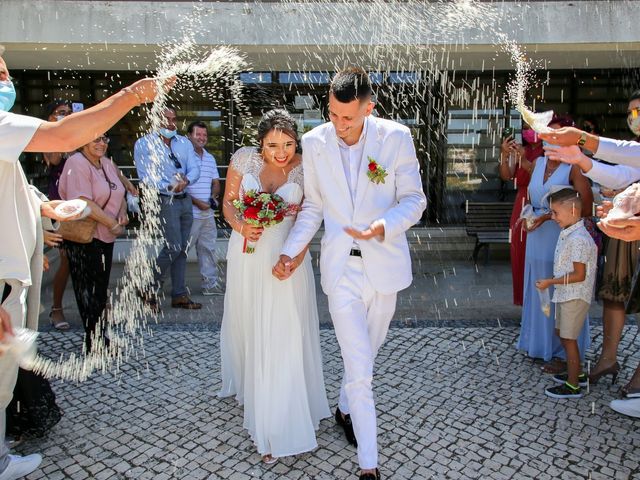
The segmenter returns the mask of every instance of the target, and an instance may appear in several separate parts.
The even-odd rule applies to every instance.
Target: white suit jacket
[[[341,278],[354,240],[344,231],[344,227],[351,226],[358,229],[366,229],[374,220],[383,222],[385,229],[384,240],[374,239],[359,241],[365,273],[377,292],[390,294],[408,287],[412,281],[411,260],[405,232],[419,220],[426,207],[426,202],[414,146],[409,129],[395,122],[369,116],[366,120],[366,136],[354,202],[351,196],[344,171],[335,130],[331,123],[322,124],[302,137],[305,198],[302,207],[283,247],[282,253],[291,257],[300,253],[311,240],[323,221],[325,229],[321,244],[320,270],[322,288],[326,294],[331,294]],[[367,177],[368,157],[372,158],[389,173],[384,184],[375,184]]]

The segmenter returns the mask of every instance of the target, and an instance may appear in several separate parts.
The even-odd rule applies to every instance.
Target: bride
[[[245,223],[232,203],[250,190],[279,194],[288,204],[301,204],[303,196],[303,173],[300,156],[297,152],[298,139],[295,121],[286,110],[273,110],[265,113],[258,126],[259,149],[247,147],[239,149],[232,157],[226,181],[223,209],[224,217],[233,229],[228,245],[227,262],[227,282],[220,342],[222,385],[220,396],[224,397],[234,395],[240,404],[244,404],[244,424],[265,463],[274,463],[278,457],[294,455],[317,448],[315,433],[321,419],[330,416],[323,378],[314,277],[309,254],[306,249],[294,260],[299,266],[288,281],[277,280],[272,274],[272,267],[278,260],[283,244],[295,219],[290,215],[277,225],[264,229]],[[255,242],[255,253],[242,253],[245,241]]]

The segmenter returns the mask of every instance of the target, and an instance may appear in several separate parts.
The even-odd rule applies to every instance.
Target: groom
[[[321,283],[329,301],[329,308],[344,363],[344,374],[335,419],[344,428],[348,441],[357,446],[361,480],[379,480],[376,415],[372,385],[374,361],[385,338],[395,310],[397,293],[412,283],[411,261],[405,232],[419,220],[426,206],[414,145],[409,129],[397,123],[370,116],[373,108],[371,84],[367,73],[360,68],[349,68],[336,74],[331,84],[329,94],[329,115],[331,121],[314,129],[302,137],[305,201],[285,244],[273,274],[282,279],[289,278],[294,268],[292,259],[307,246],[324,220],[324,233],[321,244]]]

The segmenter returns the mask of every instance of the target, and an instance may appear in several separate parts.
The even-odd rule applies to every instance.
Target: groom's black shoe
[[[379,480],[381,479],[380,474],[378,469],[376,467],[376,473],[375,475],[371,473],[366,473],[360,474],[359,479],[360,480]]]
[[[357,447],[357,442],[350,416],[349,414],[343,416],[343,414],[337,406],[335,414],[335,420],[337,424],[343,428],[346,438],[351,445]]]

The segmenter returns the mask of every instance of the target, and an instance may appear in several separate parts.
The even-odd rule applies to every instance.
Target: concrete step
[[[455,227],[440,227],[418,228],[411,229],[407,234],[413,259],[417,262],[425,260],[463,260],[470,259],[475,245],[475,240],[467,235],[464,227]],[[123,263],[128,255],[135,237],[133,235],[128,238],[119,238],[116,242],[114,253],[114,263]],[[223,262],[226,256],[229,232],[221,229],[218,233],[219,237],[216,246],[218,258]],[[491,245],[490,259],[508,259],[508,245]],[[321,230],[314,236],[310,248],[312,254],[317,254],[320,249],[320,242],[323,231]],[[197,262],[195,249],[191,249],[188,258],[189,262]]]

